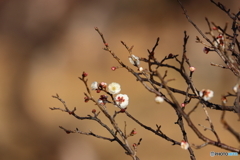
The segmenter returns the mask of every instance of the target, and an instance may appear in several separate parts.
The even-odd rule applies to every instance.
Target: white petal
[[[129,60],[131,64],[135,65],[135,63],[138,65],[140,64],[139,57],[136,56],[132,54],[129,58]],[[134,62],[134,61],[135,61],[136,62]]]
[[[98,81],[97,83],[96,81],[92,83],[91,86],[92,90],[94,90],[98,89]]]
[[[115,107],[121,107],[119,108],[124,109],[128,106],[129,102],[129,97],[125,94],[118,94],[115,98],[116,104],[119,105]]]
[[[164,100],[161,96],[157,96],[155,99],[155,102],[159,104],[163,102],[164,102]]]
[[[113,82],[112,83],[108,85],[108,89],[109,93],[114,94],[118,94],[121,90],[120,84]]]

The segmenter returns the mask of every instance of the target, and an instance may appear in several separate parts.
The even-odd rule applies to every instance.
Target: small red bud
[[[82,77],[87,77],[89,75],[85,72],[83,72],[82,75]]]
[[[218,28],[214,26],[215,27],[212,27],[213,30],[217,30]]]
[[[168,58],[173,58],[173,54],[171,52],[168,56]]]
[[[185,107],[186,105],[187,104],[183,103],[182,102],[181,107]]]
[[[84,101],[87,102],[89,101],[89,98],[88,97],[84,97]]]
[[[217,38],[220,39],[223,37],[221,34],[220,35],[219,34]]]
[[[207,53],[211,50],[209,48],[205,47],[204,46],[203,52],[207,54],[209,54]]]
[[[125,112],[126,108],[125,109],[121,109],[120,112],[123,113]]]
[[[111,70],[114,71],[117,69],[117,68],[113,66],[112,68],[111,66]]]
[[[137,135],[137,133],[135,128],[131,131],[130,136],[134,136],[136,133]]]
[[[96,109],[92,109],[92,113],[96,114],[94,113],[96,113]]]

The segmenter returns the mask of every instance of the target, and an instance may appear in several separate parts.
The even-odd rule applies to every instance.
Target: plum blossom
[[[116,107],[118,107],[122,109],[124,109],[128,106],[129,102],[129,97],[125,94],[119,94],[115,97],[115,101],[117,105]]]
[[[192,66],[188,69],[192,72],[193,72],[197,69],[196,68]]]
[[[190,147],[189,146],[188,142],[187,142],[183,140],[181,142],[181,148],[185,150],[186,150]]]
[[[104,104],[103,100],[99,99],[98,99],[97,103],[101,105],[105,105]]]
[[[96,81],[92,83],[91,86],[92,90],[94,90],[98,89],[98,81],[97,83]]]
[[[131,64],[135,65],[139,65],[140,64],[139,57],[136,56],[132,54],[133,55],[129,56],[129,60]]]
[[[158,104],[162,103],[163,101],[164,103],[164,99],[160,96],[156,96],[155,98],[155,102]]]
[[[200,96],[206,101],[210,100],[214,95],[214,92],[212,90],[206,89],[202,89],[199,93]]]
[[[240,88],[239,84],[236,84],[233,88],[233,90],[236,94]]]
[[[117,82],[112,82],[112,83],[108,85],[108,92],[112,94],[118,94],[121,90],[120,84],[116,83]]]

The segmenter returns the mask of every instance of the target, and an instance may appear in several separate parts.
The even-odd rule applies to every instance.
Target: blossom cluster
[[[129,99],[128,95],[124,94],[118,94],[121,90],[121,87],[119,83],[113,82],[108,85],[104,82],[99,83],[95,81],[91,85],[92,90],[96,90],[98,94],[102,90],[109,94],[113,95],[117,94],[115,97],[114,99],[115,103],[114,101],[115,106],[120,108],[121,109],[126,109],[129,103]],[[107,100],[108,96],[104,95],[101,95],[99,99],[98,98],[98,103],[101,104],[105,104],[110,101]]]

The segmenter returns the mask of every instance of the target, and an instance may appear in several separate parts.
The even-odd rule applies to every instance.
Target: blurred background
[[[214,53],[204,54],[202,50],[204,46],[195,43],[195,36],[200,36],[191,24],[187,22],[177,1],[159,0],[140,1],[134,0],[113,1],[109,0],[24,0],[20,1],[10,0],[0,0],[0,105],[1,109],[0,116],[0,160],[40,160],[44,159],[53,160],[76,160],[131,159],[117,143],[77,134],[67,134],[57,127],[62,126],[69,129],[78,129],[85,132],[91,131],[102,136],[111,136],[101,126],[91,121],[80,121],[65,113],[58,111],[51,111],[48,107],[63,107],[61,103],[51,97],[57,93],[67,104],[70,109],[77,108],[76,112],[80,117],[91,113],[91,109],[97,109],[93,103],[84,103],[83,94],[86,90],[83,84],[78,78],[84,71],[88,73],[89,85],[94,81],[110,83],[117,82],[121,84],[122,94],[127,94],[130,98],[129,112],[143,123],[154,128],[157,124],[162,126],[162,131],[174,140],[181,141],[183,136],[178,126],[173,124],[177,119],[173,109],[165,103],[158,105],[154,102],[154,95],[149,92],[129,73],[122,69],[111,71],[110,67],[118,65],[111,55],[103,50],[102,41],[93,27],[97,27],[101,30],[109,44],[110,48],[129,66],[128,53],[120,41],[125,41],[129,46],[134,45],[133,53],[140,57],[147,57],[147,49],[151,49],[159,36],[160,42],[156,52],[156,57],[160,60],[170,53],[177,54],[182,54],[183,34],[185,29],[190,36],[187,51],[191,64],[197,68],[193,77],[194,83],[199,90],[203,88],[214,90],[215,96],[211,102],[220,104],[221,95],[232,91],[232,87],[236,84],[237,80],[230,71],[210,66],[210,62],[223,64],[218,56]],[[128,140],[132,143],[136,143],[142,137],[142,142],[138,149],[138,155],[140,159],[189,159],[188,151],[183,150],[178,146],[173,146],[165,140],[143,129],[123,114],[117,117],[118,125],[123,128],[126,120],[128,133],[135,127],[138,134]],[[227,22],[231,22],[227,15],[207,0],[182,0],[191,18],[203,31],[207,31],[207,26],[204,18],[207,17],[218,25],[223,26]],[[223,142],[239,148],[239,144],[236,140],[220,123],[221,112],[208,109],[217,132]],[[210,146],[206,146],[200,150],[194,150],[197,159],[208,159],[210,151],[220,152],[225,150]],[[193,123],[209,126],[203,110],[199,107],[192,115]],[[177,79],[169,84],[170,86],[186,90],[186,85],[179,75],[168,69],[168,77]],[[239,131],[239,122],[236,114],[227,112],[226,118],[228,122]],[[231,11],[237,12],[239,8],[239,0],[221,0]],[[189,142],[198,145],[204,143],[185,125],[188,132]],[[210,132],[198,127],[205,135],[215,140],[214,135]],[[194,101],[185,108],[189,111],[198,101]],[[109,112],[113,113],[117,108],[108,105]],[[230,157],[215,157],[215,159],[226,159]],[[179,103],[183,101],[184,97],[178,97]],[[107,120],[99,114],[103,121],[108,124]],[[166,63],[175,64],[172,59]],[[232,160],[240,158],[238,157],[231,157]],[[159,69],[163,74],[165,69]],[[230,100],[227,105],[233,105]],[[94,93],[95,98],[100,96]]]

